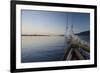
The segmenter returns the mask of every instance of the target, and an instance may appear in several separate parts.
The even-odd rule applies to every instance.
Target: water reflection
[[[51,61],[58,61],[63,60],[62,57],[63,59],[64,53],[64,42],[65,38],[62,36],[48,36],[50,37],[46,36],[22,36],[22,43],[21,58],[22,56],[21,61],[22,63],[29,62],[36,62]]]

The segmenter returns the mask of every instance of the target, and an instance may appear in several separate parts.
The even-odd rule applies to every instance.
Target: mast
[[[69,23],[69,18],[68,20],[69,16],[67,14],[67,18],[66,27],[66,32],[65,37],[73,36],[74,34],[72,21],[72,17],[70,15],[71,20],[70,18],[70,25],[68,25]]]
[[[73,26],[72,21],[73,23],[72,14],[71,17],[71,32],[70,30],[72,37],[74,35]]]
[[[67,17],[66,28],[65,37],[68,37],[68,14]]]
[[[73,27],[73,23],[71,26],[71,34],[74,35]]]

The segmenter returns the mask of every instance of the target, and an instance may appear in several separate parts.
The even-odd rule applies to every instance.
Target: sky
[[[90,14],[88,13],[82,13],[68,12],[48,11],[31,10],[21,10],[21,20],[22,30],[22,34],[36,34],[51,35],[55,35],[66,34],[66,26],[70,26],[73,25],[73,29],[74,33],[77,33],[85,31],[90,30]]]

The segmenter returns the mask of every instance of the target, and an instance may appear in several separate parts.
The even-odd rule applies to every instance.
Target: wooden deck
[[[85,60],[90,59],[90,48],[87,42],[83,42],[83,41],[79,39],[75,39],[75,37],[71,37],[71,38],[66,40],[66,42],[68,45],[68,47],[64,49],[67,51],[65,51],[64,60]]]

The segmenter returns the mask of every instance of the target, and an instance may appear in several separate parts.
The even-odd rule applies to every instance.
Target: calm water
[[[63,59],[64,55],[64,52],[65,48],[64,50],[65,44],[64,46],[65,38],[62,36],[48,36],[50,37],[46,36],[22,36],[22,46],[21,55],[22,59],[21,57],[22,60],[21,61],[25,63],[26,62],[36,62],[51,61],[59,61]]]
[[[90,36],[85,36],[87,35],[83,36],[78,36],[79,38],[89,43],[90,43]]]
[[[22,36],[22,42],[21,57],[21,61],[22,63],[29,62],[43,62],[47,61],[45,62],[50,61],[59,61],[63,60],[64,55],[65,53],[65,47],[68,47],[67,46],[67,43],[66,45],[66,46],[65,46],[64,42],[65,42],[65,40],[64,36]],[[89,42],[89,37],[87,36],[79,36],[81,39],[86,41]]]

